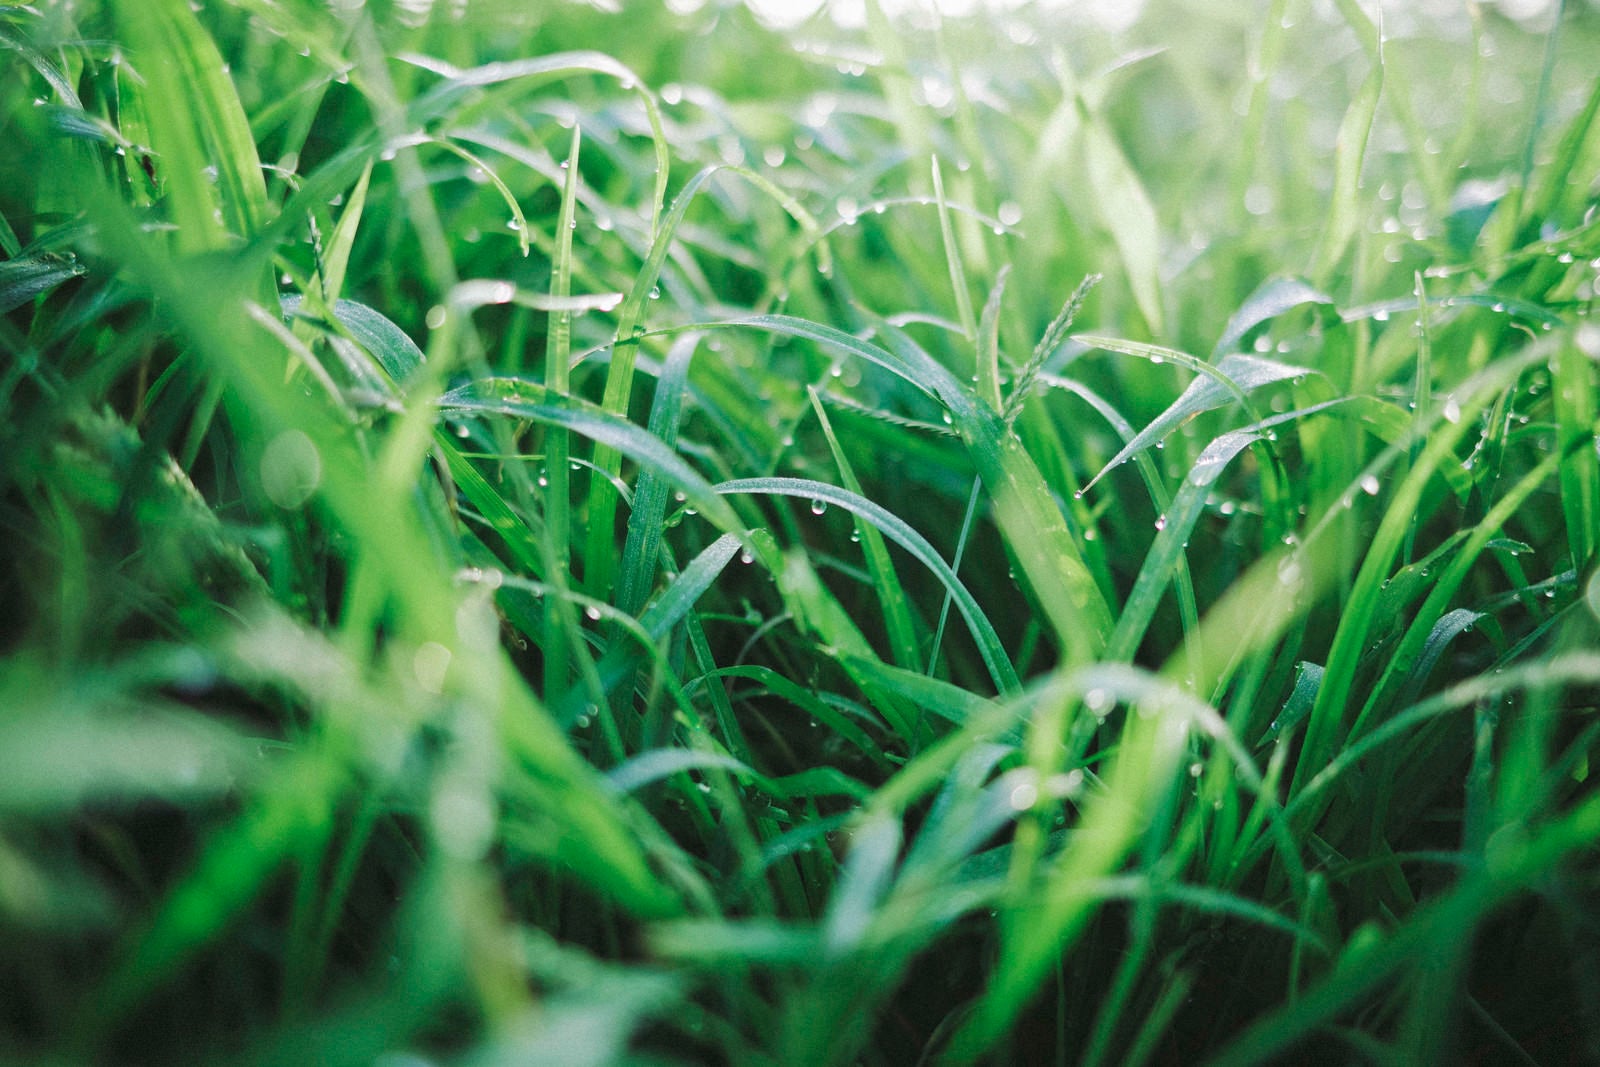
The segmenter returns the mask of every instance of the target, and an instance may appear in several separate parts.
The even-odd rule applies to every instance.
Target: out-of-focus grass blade
[[[852,834],[851,848],[838,884],[834,888],[823,926],[825,943],[829,952],[836,955],[853,947],[866,935],[878,913],[878,902],[890,888],[902,841],[901,828],[897,820],[880,816],[869,819]]]
[[[227,831],[212,836],[193,869],[165,899],[148,928],[134,938],[112,967],[80,1024],[85,1038],[116,1022],[130,1007],[167,979],[199,947],[234,918],[307,831],[326,825],[341,787],[337,766],[320,753],[302,755],[275,769],[261,791]]]
[[[1310,271],[1314,283],[1320,288],[1326,288],[1359,226],[1361,217],[1360,180],[1366,149],[1384,84],[1384,70],[1380,53],[1342,120],[1337,137],[1334,166],[1334,187],[1331,195],[1327,218]]]
[[[220,795],[253,777],[249,747],[242,737],[216,723],[170,709],[146,707],[125,713],[75,706],[80,700],[42,702],[42,690],[26,691],[20,683],[47,680],[14,660],[0,676],[0,690],[10,698],[7,721],[0,725],[0,810],[23,818],[70,811],[85,803],[117,805],[157,797]]]
[[[1571,122],[1557,147],[1553,164],[1539,168],[1535,187],[1526,202],[1526,221],[1540,223],[1557,218],[1564,208],[1563,199],[1569,199],[1581,203],[1583,181],[1573,181],[1574,176],[1585,173],[1584,166],[1592,163],[1600,152],[1600,124],[1596,120],[1600,115],[1600,81],[1596,81],[1584,108]]]
[[[122,209],[104,200],[93,214],[105,252],[121,264],[165,306],[173,324],[249,407],[255,420],[278,433],[303,433],[321,456],[321,479],[315,500],[328,519],[358,543],[380,589],[389,599],[394,641],[436,647],[447,665],[438,683],[460,697],[460,705],[485,716],[517,759],[526,761],[549,787],[567,792],[567,799],[586,798],[567,818],[577,821],[563,855],[574,872],[620,904],[643,914],[670,915],[682,906],[676,892],[654,878],[635,839],[624,830],[621,814],[599,789],[598,780],[517,677],[506,655],[496,646],[466,641],[456,623],[459,598],[424,529],[411,511],[409,495],[372,492],[373,464],[358,448],[347,425],[330,406],[306,398],[295,385],[283,381],[283,355],[249,313],[253,282],[225,274],[202,296],[186,286],[177,269]],[[324,782],[326,796],[307,795],[307,782],[300,781],[296,802],[310,807],[331,803],[335,782]]]
[[[725,494],[747,493],[781,495],[836,505],[870,523],[925,565],[946,587],[967,624],[999,692],[1008,694],[1021,686],[1004,648],[988,619],[971,595],[938,553],[924,538],[897,516],[859,494],[825,483],[804,479],[782,478],[753,478],[720,483],[715,491]]]
[[[1120,700],[1132,706],[1101,790],[1088,796],[1071,846],[1058,853],[1040,892],[1030,892],[1004,918],[1002,963],[976,1010],[955,1036],[952,1057],[959,1061],[976,1055],[1010,1027],[1055,959],[1083,928],[1099,899],[1091,886],[1112,872],[1145,827],[1149,808],[1171,780],[1193,727],[1212,735],[1251,782],[1261,782],[1260,774],[1217,712],[1185,691],[1209,692],[1229,663],[1275,640],[1303,609],[1300,598],[1282,595],[1281,556],[1262,560],[1239,579],[1202,620],[1200,646],[1227,649],[1225,656],[1210,654],[1195,660],[1187,647],[1171,657],[1159,676],[1124,664],[1096,664],[1066,673],[1064,683],[1074,686],[1081,700],[1091,687],[1105,706]],[[1018,850],[1012,868],[1013,885],[1034,885],[1037,850],[1030,856]],[[1320,568],[1308,560],[1307,569],[1313,577]]]
[[[1147,191],[1100,116],[1090,115],[1083,122],[1083,147],[1089,182],[1094,194],[1096,209],[1117,247],[1136,303],[1152,333],[1159,336],[1165,332],[1160,283],[1161,246],[1159,221]]]

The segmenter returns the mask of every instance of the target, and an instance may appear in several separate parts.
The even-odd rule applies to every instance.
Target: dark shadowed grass
[[[531,5],[126,0],[0,7],[0,208],[0,522],[0,1061],[134,1063],[1585,1063],[1600,1058],[1593,713],[1600,684],[1600,477],[1594,309],[1600,274],[1600,19],[1576,1],[1519,24],[1494,6],[1267,3],[1234,9],[1157,0],[1123,33],[1041,9],[947,21],[870,10],[860,29],[819,17],[777,34],[738,5]]]

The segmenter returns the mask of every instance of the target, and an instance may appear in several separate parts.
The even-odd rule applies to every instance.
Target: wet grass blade
[[[908,600],[888,553],[882,535],[873,523],[858,521],[856,525],[876,595],[883,613],[893,658],[899,666],[912,670],[920,670],[921,659]],[[863,490],[842,448],[816,391],[812,389],[809,396],[846,490],[860,497]],[[938,647],[935,643],[933,655],[937,655]]]

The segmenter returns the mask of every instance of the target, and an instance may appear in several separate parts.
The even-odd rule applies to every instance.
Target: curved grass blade
[[[918,533],[897,516],[858,494],[824,483],[811,480],[773,477],[736,480],[718,484],[715,491],[725,494],[746,493],[788,496],[836,505],[867,521],[914,556],[939,578],[951,595],[965,620],[999,692],[1008,693],[1020,689],[1020,682],[1004,648],[989,621],[965,587],[933,547]]]
[[[764,791],[781,800],[790,800],[822,796],[846,796],[859,801],[870,795],[870,789],[834,768],[819,767],[787,776],[767,776],[727,754],[670,748],[641,753],[606,774],[606,784],[619,793],[630,793],[675,774],[693,770],[725,770],[752,781]]]
[[[1079,335],[1076,340],[1095,347],[1149,359],[1174,362],[1200,373],[1176,400],[1118,452],[1083,488],[1086,492],[1108,472],[1136,453],[1152,446],[1184,421],[1200,413],[1216,409],[1238,401],[1252,420],[1260,420],[1249,405],[1248,394],[1261,387],[1279,381],[1302,378],[1310,372],[1305,368],[1249,355],[1229,354],[1212,365],[1180,352],[1159,346],[1091,335]]]
[[[372,355],[396,385],[404,386],[413,374],[426,361],[423,352],[408,335],[386,316],[367,305],[352,300],[340,299],[334,302],[332,310],[337,322]],[[304,302],[299,294],[283,294],[280,299],[284,315],[291,318],[300,313]]]
[[[75,277],[85,274],[88,270],[73,257],[50,252],[37,255],[23,256],[0,262],[0,315],[8,313]]]
[[[1087,663],[1098,653],[1111,629],[1111,612],[1039,470],[999,414],[983,405],[945,368],[885,320],[875,322],[893,352],[832,327],[789,316],[759,315],[719,322],[700,323],[683,329],[707,329],[748,326],[822,342],[885,368],[945,405],[994,501],[997,519],[1070,661]]]
[[[716,687],[710,683],[721,678],[737,678],[756,682],[765,690],[796,706],[824,726],[833,734],[847,741],[882,767],[890,767],[889,759],[868,733],[809,688],[799,685],[770,668],[751,665],[742,665],[715,669],[701,676],[708,691]],[[883,666],[875,661],[869,661],[875,666]]]
[[[1270,279],[1257,288],[1231,316],[1212,353],[1213,359],[1238,351],[1239,344],[1252,329],[1295,308],[1307,305],[1332,306],[1332,298],[1305,280],[1295,276],[1279,276]]]
[[[647,431],[576,397],[558,397],[538,384],[517,379],[491,378],[477,380],[441,395],[439,402],[440,411],[493,414],[537,421],[560,426],[606,444],[639,463],[656,468],[676,486],[705,517],[726,532],[738,532],[745,528],[732,508],[705,479],[673,451]]]

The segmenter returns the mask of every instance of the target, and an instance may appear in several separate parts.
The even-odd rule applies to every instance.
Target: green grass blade
[[[939,214],[944,253],[957,310],[957,319],[968,344],[975,349],[978,343],[978,324],[974,313],[965,270],[952,225],[949,206],[946,199],[941,169],[938,157],[934,156],[931,162],[932,183]]]
[[[1144,344],[1086,335],[1075,339],[1097,347],[1160,361],[1171,361],[1202,372],[1177,399],[1114,456],[1083,488],[1089,489],[1109,470],[1123,463],[1131,456],[1154,445],[1186,420],[1201,412],[1213,410],[1235,401],[1239,402],[1253,421],[1260,421],[1249,405],[1248,394],[1269,383],[1306,377],[1307,369],[1241,353],[1225,356],[1214,366],[1173,350]]]
[[[634,487],[634,494],[621,561],[621,580],[616,603],[622,611],[633,614],[642,607],[653,584],[662,542],[663,521],[671,490],[670,484],[651,468],[641,473]],[[676,448],[690,361],[700,340],[699,335],[687,334],[677,339],[670,348],[658,378],[647,430],[669,448]],[[591,508],[596,503],[590,495]]]
[[[1161,248],[1160,225],[1155,208],[1146,189],[1101,117],[1090,115],[1083,124],[1085,162],[1089,183],[1094,193],[1095,208],[1116,245],[1136,303],[1152,334],[1159,336],[1165,334],[1160,278]]]
[[[1366,645],[1380,587],[1409,530],[1423,490],[1436,469],[1450,462],[1449,456],[1468,426],[1467,412],[1475,414],[1500,385],[1543,354],[1539,345],[1532,345],[1529,350],[1495,365],[1460,387],[1443,408],[1455,417],[1432,419],[1427,444],[1394,494],[1361,565],[1329,654],[1324,682],[1308,724],[1305,742],[1291,788],[1293,792],[1329,759],[1330,750],[1353,717],[1346,705],[1353,684],[1357,663]]]
[[[761,494],[786,496],[839,506],[867,522],[905,549],[939,578],[951,596],[967,624],[998,690],[1002,694],[1014,691],[1021,686],[1003,646],[988,619],[966,588],[938,553],[921,535],[892,513],[858,494],[825,483],[804,479],[782,478],[753,478],[720,483],[715,489],[722,494]]]
[[[651,433],[577,397],[554,395],[539,384],[516,379],[493,378],[476,380],[441,395],[438,408],[444,413],[495,414],[559,426],[610,446],[638,463],[655,468],[706,518],[725,532],[738,532],[745,528],[734,511],[705,478]]]
[[[1571,337],[1560,346],[1553,361],[1552,393],[1559,449],[1567,458],[1558,469],[1562,506],[1574,566],[1581,571],[1590,566],[1600,546],[1600,456],[1594,446],[1598,411],[1595,363],[1600,357],[1600,337],[1596,335],[1592,332]]]
[[[259,231],[270,215],[266,190],[253,135],[222,57],[190,7],[181,0],[123,0],[116,5],[124,29],[133,44],[145,85],[152,136],[160,157],[157,166],[167,187],[177,227],[176,248],[185,254],[225,248],[229,234],[249,238]]]
[[[1334,166],[1334,185],[1324,227],[1310,270],[1314,284],[1320,289],[1326,289],[1358,229],[1361,215],[1360,180],[1367,147],[1384,83],[1384,69],[1380,53],[1351,103],[1339,128]]]
[[[908,600],[877,527],[868,522],[857,522],[856,526],[876,596],[883,612],[893,658],[900,667],[919,671],[921,661]],[[846,489],[857,496],[862,496],[863,490],[840,444],[815,388],[810,390],[810,399]]]

